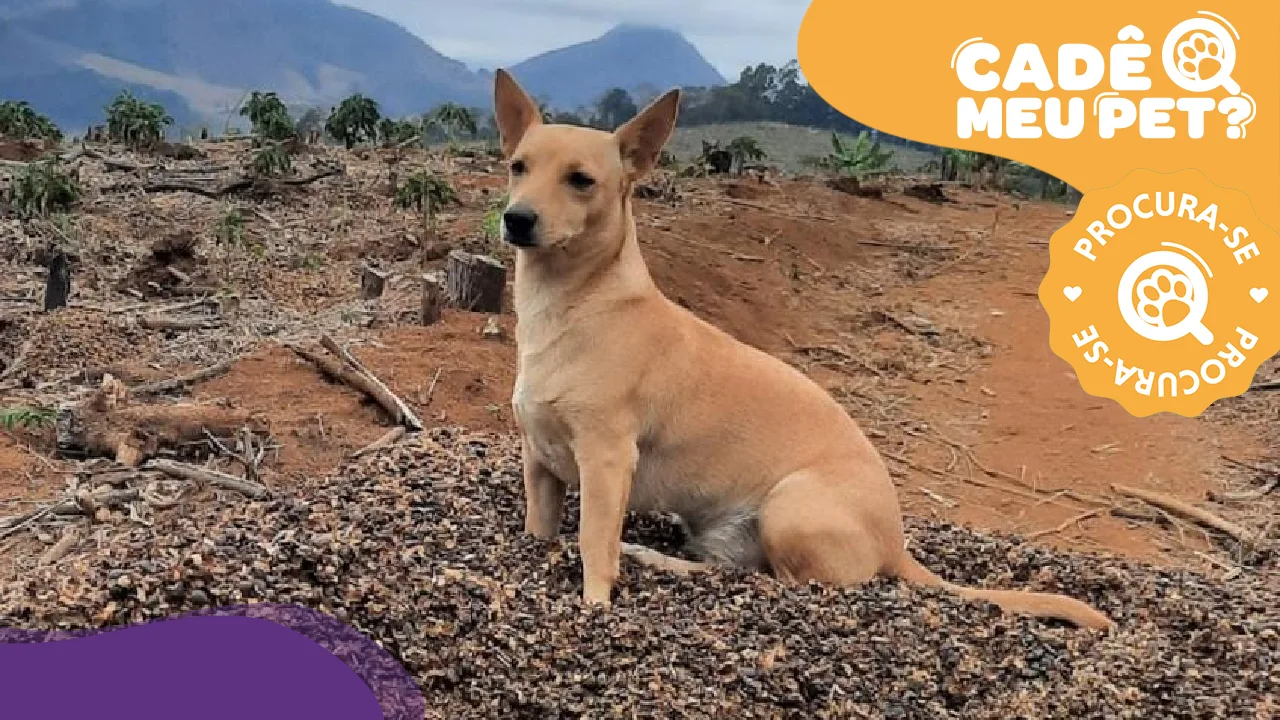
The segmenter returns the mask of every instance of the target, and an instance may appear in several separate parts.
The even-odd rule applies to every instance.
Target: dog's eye
[[[568,176],[567,180],[575,189],[584,190],[591,188],[595,184],[595,180],[589,176],[581,172],[573,172]]]
[[[511,164],[510,169],[512,174],[517,175],[523,175],[527,171],[527,167],[524,161],[518,160]]]

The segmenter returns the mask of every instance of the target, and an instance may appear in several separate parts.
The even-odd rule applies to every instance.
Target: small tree
[[[446,180],[427,171],[423,170],[411,176],[397,189],[394,200],[395,206],[406,209],[417,209],[422,215],[425,238],[433,238],[436,233],[435,221],[438,210],[447,204],[457,202],[457,197],[453,188]]]
[[[296,128],[299,136],[306,142],[312,142],[318,139],[320,134],[324,132],[325,120],[325,115],[319,108],[311,107],[304,111],[296,123]]]
[[[161,141],[165,133],[165,128],[174,122],[162,105],[144,101],[134,96],[127,90],[123,90],[107,108],[107,135],[113,141],[124,143],[133,147],[152,145]]]
[[[455,143],[460,135],[474,136],[478,130],[478,124],[474,113],[465,107],[453,102],[448,102],[437,107],[431,115],[431,119],[444,131],[451,143]]]
[[[856,184],[867,176],[885,168],[893,155],[892,151],[882,149],[879,141],[871,141],[868,132],[863,130],[852,143],[845,143],[836,132],[832,134],[833,153],[826,158],[826,164],[829,168],[853,179]]]
[[[375,101],[360,94],[356,94],[342,101],[332,112],[325,124],[325,130],[333,137],[343,143],[346,149],[350,149],[360,142],[373,141],[377,138],[377,130],[381,115],[378,105]]]
[[[41,139],[56,142],[62,140],[62,134],[58,127],[47,117],[38,113],[26,101],[0,101],[0,137],[6,137],[18,140],[33,139]]]
[[[378,136],[381,143],[384,147],[393,148],[401,147],[421,138],[423,134],[423,129],[421,124],[412,120],[394,120],[390,118],[383,118],[378,124]]]
[[[613,88],[604,95],[597,103],[598,121],[603,128],[611,131],[616,129],[636,116],[639,110],[629,93],[621,88]]]
[[[292,157],[285,143],[281,142],[274,142],[262,148],[256,152],[250,166],[250,171],[256,176],[266,178],[276,177],[289,174],[293,171]]]
[[[240,115],[248,118],[253,126],[253,130],[260,140],[279,141],[287,140],[296,136],[297,130],[286,106],[274,92],[265,92],[253,91],[240,110]]]
[[[721,175],[730,172],[734,163],[734,157],[730,151],[721,147],[719,141],[710,142],[703,140],[701,153],[695,162],[695,166],[699,174]]]
[[[483,224],[482,228],[484,236],[492,243],[496,244],[501,237],[503,221],[502,217],[509,202],[509,195],[504,194],[490,206],[483,219]]]
[[[55,158],[45,161],[32,163],[19,171],[13,179],[10,191],[10,204],[17,215],[22,218],[45,217],[52,213],[68,213],[78,200],[81,193],[77,181],[63,169],[60,161]]]
[[[232,278],[232,269],[237,259],[244,260],[251,258],[260,260],[266,256],[267,247],[247,236],[245,216],[241,210],[228,203],[224,207],[211,229],[214,245],[221,256],[222,266],[221,278],[229,282]],[[246,266],[246,270],[250,270],[252,266]]]
[[[950,148],[943,148],[940,172],[940,179],[944,181],[959,181],[962,177],[967,180],[975,168],[980,164],[980,153]]]
[[[741,175],[745,170],[745,165],[749,162],[757,162],[767,158],[767,154],[760,146],[755,138],[748,136],[741,136],[732,140],[726,148],[733,158],[737,174]]]

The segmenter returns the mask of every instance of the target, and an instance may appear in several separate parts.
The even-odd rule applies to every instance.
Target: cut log
[[[58,457],[78,459],[93,457],[113,458],[125,467],[136,467],[149,458],[154,457],[163,449],[175,449],[191,443],[202,442],[211,434],[220,437],[232,437],[246,425],[258,432],[265,432],[265,427],[248,413],[206,405],[185,404],[161,405],[142,405],[112,404],[103,391],[98,392],[80,404],[65,403],[58,408],[55,422]]]
[[[361,281],[361,298],[367,301],[379,298],[383,295],[385,288],[388,273],[382,271],[370,266],[366,266],[362,268]]]
[[[76,406],[72,403],[61,403],[57,409],[55,418],[56,456],[60,458],[69,458],[80,459],[88,457],[88,450],[84,441],[84,432],[81,422],[80,416],[76,411]]]
[[[439,321],[441,314],[441,308],[444,290],[438,276],[429,274],[422,277],[422,292],[420,316],[420,324],[424,326],[432,325]]]
[[[49,311],[67,306],[71,287],[71,276],[69,262],[65,252],[59,247],[52,254],[47,267],[47,274],[44,298],[44,311]]]
[[[146,468],[156,470],[175,478],[184,479],[207,484],[211,486],[238,492],[252,499],[261,499],[267,497],[268,489],[264,486],[232,475],[207,468],[168,460],[154,460]]]
[[[502,263],[488,256],[471,254],[458,250],[449,253],[446,271],[446,296],[451,306],[474,312],[501,313],[506,281],[506,268]]]

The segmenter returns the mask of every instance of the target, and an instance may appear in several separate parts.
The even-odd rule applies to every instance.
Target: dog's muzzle
[[[538,222],[538,214],[530,208],[520,205],[513,205],[506,210],[503,216],[504,232],[504,237],[507,242],[517,247],[524,248],[530,248],[536,246],[536,234]]]

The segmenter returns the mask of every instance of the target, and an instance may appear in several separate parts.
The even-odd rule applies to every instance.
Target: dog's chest
[[[563,414],[564,410],[563,404],[557,401],[556,396],[522,370],[517,379],[512,399],[513,410],[523,438],[538,461],[567,483],[576,486],[578,476],[576,463],[573,458],[570,426]]]

